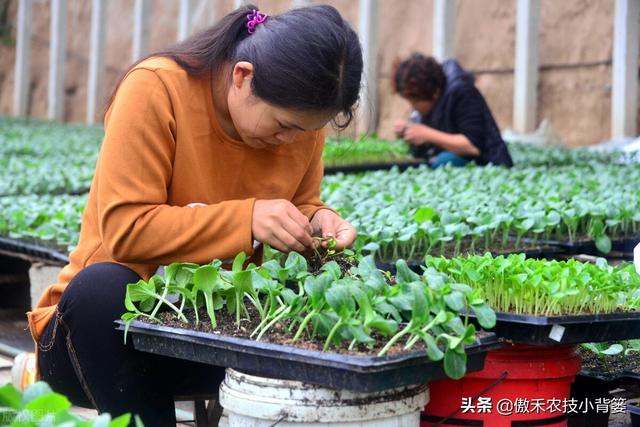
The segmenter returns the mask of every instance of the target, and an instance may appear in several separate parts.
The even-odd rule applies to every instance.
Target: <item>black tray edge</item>
[[[633,312],[611,313],[606,314],[580,315],[552,316],[540,316],[500,312],[496,312],[496,317],[498,321],[544,326],[550,326],[558,324],[574,324],[600,322],[631,320],[640,320],[640,312]],[[474,312],[469,312],[469,317],[475,317]]]
[[[48,261],[52,261],[64,265],[69,262],[68,256],[55,250],[39,246],[38,245],[4,237],[0,237],[0,248],[8,252],[13,252],[19,254],[21,254]]]
[[[242,348],[245,353],[263,356],[266,350],[278,355],[282,359],[307,363],[311,365],[318,365],[329,366],[339,369],[348,369],[355,372],[369,373],[394,367],[423,364],[426,357],[424,351],[413,351],[409,353],[380,357],[376,356],[357,356],[307,350],[294,347],[242,338],[206,333],[190,330],[151,324],[135,320],[131,324],[128,333],[141,333],[149,335],[168,335],[179,340],[199,343],[227,349]],[[482,353],[502,346],[495,333],[487,331],[487,335],[474,344],[466,347],[467,354]],[[124,321],[116,320],[117,330],[125,330]],[[429,364],[442,362],[433,362],[429,360]]]

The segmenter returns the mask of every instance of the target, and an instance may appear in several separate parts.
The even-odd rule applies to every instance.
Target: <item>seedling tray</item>
[[[537,244],[554,246],[565,249],[568,254],[581,254],[603,256],[607,255],[600,252],[597,248],[594,240],[579,240],[571,241],[549,240],[525,239],[521,241]],[[624,258],[628,258],[633,256],[633,251],[635,247],[640,241],[640,236],[634,236],[626,238],[612,240],[612,247],[611,251],[615,253],[621,253]]]
[[[619,383],[619,387],[637,395],[640,391],[640,373],[635,372],[626,370],[622,372],[622,377]]]
[[[612,255],[616,254],[615,255],[625,260],[629,261],[633,261],[634,257],[634,250],[636,246],[640,243],[640,236],[635,236],[630,238],[617,240],[612,241]]]
[[[381,170],[389,170],[396,166],[401,172],[411,167],[416,167],[426,163],[424,161],[416,159],[417,160],[409,160],[392,163],[374,163],[353,165],[335,166],[327,166],[324,170],[324,175],[330,175],[340,173],[346,173],[344,174]]]
[[[610,390],[615,389],[620,381],[625,375],[622,371],[614,372],[609,372],[590,370],[583,369],[579,372],[578,376],[584,377],[585,380],[593,383],[597,383],[601,389],[606,388]]]
[[[23,255],[52,264],[63,265],[68,263],[68,256],[52,249],[36,245],[37,244],[28,243],[17,240],[9,239],[0,237],[0,250],[5,252],[19,254]]]
[[[594,240],[576,240],[572,241],[536,239],[534,238],[523,238],[522,242],[530,243],[540,245],[546,245],[558,247],[564,249],[569,254],[576,254],[581,253],[585,254],[597,251]]]
[[[295,380],[337,389],[344,389],[362,392],[372,392],[409,385],[418,384],[446,377],[442,362],[429,361],[423,350],[383,357],[345,355],[307,350],[294,347],[178,328],[154,325],[139,321],[133,321],[129,329],[127,338],[132,340],[135,350],[219,366],[228,367],[253,375],[282,379]],[[495,334],[486,332],[476,343],[466,347],[468,373],[483,369],[486,351],[500,347]],[[116,321],[119,330],[124,330],[124,321]]]
[[[640,338],[640,312],[630,312],[607,314],[555,316],[540,316],[524,315],[500,312],[496,312],[497,321],[495,326],[492,330],[501,339],[518,343],[538,345],[559,345],[622,340]],[[469,317],[473,317],[472,312]]]
[[[383,271],[387,271],[394,275],[396,274],[396,268],[395,263],[384,262],[376,261],[375,263],[378,269]],[[416,261],[408,261],[407,264],[410,270],[416,273],[421,275],[424,271],[422,267],[423,263]]]
[[[526,258],[539,259],[556,259],[562,255],[566,254],[566,250],[560,247],[556,246],[549,245],[547,246],[543,246],[536,249],[532,249],[520,251],[492,252],[493,257],[501,255],[506,256],[513,254],[524,254]]]
[[[550,246],[546,246],[538,249],[519,252],[515,251],[502,253],[498,252],[492,252],[493,256],[524,253],[526,258],[543,259],[556,259],[567,252],[562,249],[562,248]],[[395,263],[376,261],[376,266],[381,270],[388,271],[393,275],[395,275],[396,271]],[[410,269],[418,274],[422,274],[424,270],[422,268],[423,263],[416,261],[408,261],[407,264]]]

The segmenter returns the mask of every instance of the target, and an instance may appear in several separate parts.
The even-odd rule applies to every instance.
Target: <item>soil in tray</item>
[[[624,371],[640,372],[640,353],[634,352],[631,353],[625,357],[621,354],[610,356],[606,356],[607,366],[599,356],[588,350],[580,347],[579,350],[582,360],[582,370],[597,373],[602,373],[606,375],[614,374],[618,374]]]
[[[173,312],[162,312],[157,317],[161,320],[162,325],[172,327],[241,338],[249,338],[250,333],[259,325],[259,315],[254,306],[247,306],[250,318],[241,320],[240,328],[236,328],[236,319],[235,314],[231,315],[224,309],[216,312],[217,328],[213,330],[205,309],[199,311],[200,322],[196,328],[195,323],[195,315],[193,311],[185,311],[185,315],[189,321],[189,325],[174,318]],[[275,324],[261,339],[262,342],[291,346],[305,350],[322,351],[325,338],[312,339],[304,334],[297,342],[292,342],[292,338],[296,331],[287,332],[288,323]],[[345,341],[339,349],[332,344],[328,352],[348,355],[363,356],[376,356],[391,337],[374,334],[372,336],[376,341],[370,348],[363,344],[356,345],[352,350],[348,349],[349,343]],[[403,348],[407,341],[403,340],[388,351],[387,356],[406,352]],[[421,351],[426,351],[424,344],[420,340],[411,348],[410,352]],[[480,338],[490,334],[479,330],[476,337]],[[147,321],[145,318],[140,320]]]
[[[308,271],[313,274],[317,274],[325,263],[332,261],[335,261],[340,267],[342,274],[347,274],[351,267],[358,265],[350,259],[345,257],[338,253],[331,255],[327,255],[325,250],[321,248],[318,252],[309,252],[304,254],[308,264]]]
[[[185,311],[185,315],[189,321],[188,325],[176,319],[171,312],[160,313],[158,317],[164,326],[187,329],[196,331],[249,339],[250,335],[260,322],[259,314],[254,306],[246,306],[251,318],[241,320],[240,328],[236,328],[236,319],[235,314],[231,315],[224,309],[216,312],[217,320],[217,328],[213,330],[205,309],[199,310],[200,323],[196,328],[195,323],[195,316],[193,311]],[[320,337],[316,340],[303,336],[295,342],[291,341],[296,329],[289,333],[286,329],[289,324],[283,323],[275,324],[261,339],[262,342],[291,346],[306,350],[317,351],[322,351],[324,344],[324,338]],[[352,350],[348,349],[349,343],[345,341],[339,349],[332,344],[328,351],[334,353],[365,356],[376,356],[390,337],[386,337],[375,334],[371,336],[377,341],[370,349],[364,344],[356,345]],[[404,341],[390,349],[387,354],[391,355],[403,352]],[[425,351],[425,346],[419,341],[410,351]]]
[[[223,309],[216,312],[217,329],[213,329],[208,315],[204,307],[198,311],[200,322],[196,328],[195,321],[195,314],[193,310],[183,312],[189,321],[188,325],[175,318],[174,313],[169,311],[159,313],[157,317],[160,319],[162,325],[172,327],[241,338],[256,339],[249,336],[260,323],[260,317],[256,308],[251,305],[246,306],[250,319],[242,319],[238,329],[235,314],[229,314],[227,310]],[[305,333],[296,341],[294,343],[292,339],[300,323],[294,324],[291,332],[287,330],[290,325],[289,320],[275,325],[262,337],[261,341],[315,351],[322,351],[326,337],[320,337],[313,339]],[[339,348],[332,344],[328,351],[332,353],[363,356],[375,356],[386,344],[391,337],[373,333],[372,337],[375,341],[373,345],[357,344],[352,349],[348,348],[350,343],[345,340]],[[355,265],[352,260],[339,253],[327,256],[326,251],[321,251],[307,254],[308,272],[317,273],[325,262],[336,261],[344,274],[348,274],[351,267]],[[405,352],[404,347],[406,340],[402,340],[388,351],[387,356]],[[418,341],[409,351],[426,351],[423,341]],[[476,337],[481,338],[490,334],[479,330]],[[390,285],[395,284],[395,278],[391,276],[386,278]],[[154,322],[147,319],[141,318],[142,322]],[[306,329],[311,330],[311,322]]]
[[[331,261],[335,261],[339,265],[343,275],[348,275],[351,267],[357,266],[357,262],[344,256],[339,253],[324,257],[323,253],[321,252],[317,254],[315,253],[305,255],[308,263],[308,271],[313,274],[318,274],[324,264]],[[389,285],[393,285],[396,283],[394,275],[385,275],[385,279]]]

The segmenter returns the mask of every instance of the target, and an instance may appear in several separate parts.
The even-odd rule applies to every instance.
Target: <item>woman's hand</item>
[[[396,120],[394,124],[394,132],[397,138],[403,138],[406,129],[408,124],[408,122],[404,120]]]
[[[404,134],[403,138],[408,142],[413,145],[421,145],[426,143],[430,141],[432,128],[425,125],[412,123],[407,125]]]
[[[334,238],[336,242],[336,249],[343,249],[351,245],[355,241],[357,234],[356,229],[349,223],[334,212],[328,209],[321,209],[316,212],[311,221],[311,223],[315,235],[319,235],[324,238]],[[323,247],[327,247],[327,241],[321,243]]]
[[[307,217],[300,212],[289,200],[280,199],[274,200],[256,200],[253,207],[252,228],[253,238],[259,242],[267,244],[276,249],[283,252],[288,252],[295,251],[302,252],[306,249],[312,247],[313,243],[312,235],[313,229]]]

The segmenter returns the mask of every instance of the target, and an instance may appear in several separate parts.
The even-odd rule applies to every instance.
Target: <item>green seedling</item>
[[[450,282],[447,275],[427,270],[422,276],[412,272],[404,262],[397,262],[396,284],[389,285],[386,276],[377,269],[371,256],[356,259],[353,267],[345,273],[335,261],[329,261],[315,274],[309,273],[306,259],[293,251],[284,262],[273,259],[260,266],[245,265],[246,255],[240,254],[235,258],[231,271],[224,270],[219,260],[203,266],[186,263],[172,264],[165,269],[165,276],[128,285],[125,304],[128,311],[122,317],[128,326],[135,319],[140,317],[160,322],[159,312],[162,306],[169,315],[184,322],[189,322],[185,312],[204,307],[213,328],[217,327],[216,312],[225,308],[236,317],[236,326],[240,328],[240,320],[248,316],[247,305],[254,305],[260,317],[258,325],[249,337],[261,341],[277,325],[296,342],[303,338],[321,341],[326,352],[333,347],[353,349],[357,345],[372,347],[376,342],[374,336],[384,338],[380,357],[402,342],[406,351],[411,351],[419,339],[425,343],[426,355],[433,360],[444,360],[445,372],[456,379],[464,374],[466,368],[464,346],[475,341],[475,328],[458,316],[472,308],[485,315],[479,317],[482,325],[491,327],[491,315],[496,316],[472,287]]]

